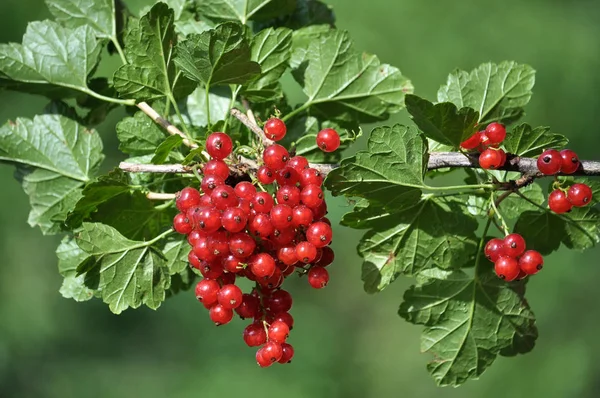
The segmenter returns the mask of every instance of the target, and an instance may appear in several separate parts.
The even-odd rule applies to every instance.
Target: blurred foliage
[[[406,283],[400,283],[373,297],[363,292],[360,277],[360,262],[351,248],[360,234],[338,226],[333,244],[337,256],[330,285],[322,291],[312,291],[303,279],[292,285],[296,325],[291,341],[297,349],[293,364],[262,370],[253,364],[253,351],[243,345],[240,320],[219,329],[212,326],[203,309],[188,292],[168,301],[156,312],[146,309],[127,311],[116,317],[99,301],[79,303],[62,298],[58,292],[61,282],[54,253],[58,239],[47,238],[27,226],[28,200],[13,176],[13,167],[1,166],[0,173],[2,188],[0,218],[0,397],[114,397],[231,397],[238,396],[283,397],[490,397],[597,397],[600,393],[600,365],[593,361],[600,353],[600,341],[595,337],[600,323],[600,311],[592,303],[598,299],[598,248],[582,254],[562,250],[547,258],[544,273],[528,283],[528,299],[539,321],[540,337],[534,351],[522,357],[502,359],[479,380],[457,389],[437,389],[425,370],[426,357],[418,352],[420,329],[405,322],[396,314]],[[571,146],[583,158],[600,158],[598,126],[600,75],[600,1],[529,0],[440,2],[432,0],[380,0],[362,1],[331,0],[340,28],[348,29],[358,49],[377,54],[383,62],[399,67],[412,80],[417,94],[432,99],[449,72],[455,68],[470,69],[483,62],[512,59],[532,65],[537,71],[537,81],[525,120],[533,125],[548,125],[571,138]],[[0,1],[0,11],[4,18],[0,41],[20,41],[28,21],[50,17],[40,0]],[[46,105],[44,98],[1,92],[0,121],[33,115]],[[124,114],[115,111],[100,128],[106,148],[113,148],[112,157],[105,164],[106,169],[117,162],[115,124]],[[342,198],[330,201],[331,218],[337,221],[349,206]],[[101,71],[110,74],[118,62],[105,56]],[[134,12],[147,5],[147,1],[125,1]],[[390,122],[408,121],[405,111]]]

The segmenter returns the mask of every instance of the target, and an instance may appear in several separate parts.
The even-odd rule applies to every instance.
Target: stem
[[[205,103],[207,122],[207,130],[211,132],[211,128],[210,111],[210,104],[209,100],[210,92],[210,85],[206,83],[205,90]]]
[[[229,108],[232,109],[234,108],[235,102],[237,98],[237,96],[241,88],[241,85],[237,85],[235,89],[233,87],[235,86],[231,85],[230,88],[231,86],[232,95]],[[227,128],[229,124],[231,116],[231,112],[225,120],[223,131],[227,131]]]
[[[298,108],[289,113],[280,119],[285,122],[291,118],[304,111],[310,107],[310,103],[308,102]]]
[[[113,37],[112,35],[111,40],[117,51],[120,57],[123,64],[128,64],[128,62],[125,56],[123,49],[120,44],[116,36],[116,32],[113,32]]]
[[[151,106],[145,102],[141,102],[136,105],[139,109],[151,118],[154,122],[158,124],[166,130],[169,134],[174,135],[179,135],[184,139],[183,144],[191,148],[198,148],[198,145],[195,143],[185,134],[175,126],[165,119],[155,110]]]
[[[495,214],[491,215],[492,217],[497,216],[501,223],[501,225],[505,235],[509,235],[509,229],[504,219],[498,210],[495,198],[493,192],[490,198],[490,204],[492,209],[494,213]],[[508,197],[508,195],[504,197]]]
[[[488,217],[486,224],[482,233],[482,236],[479,243],[476,258],[474,269],[474,279],[476,283],[478,280],[477,276],[478,272],[478,267],[480,263],[481,254],[480,256],[480,254],[484,247],[485,243],[485,239],[491,225],[492,219],[492,217]]]
[[[192,172],[192,167],[179,164],[165,164],[161,165],[143,164],[139,164],[126,162],[122,162],[119,164],[119,168],[124,171],[138,173],[136,172],[157,173],[181,173],[188,174]]]
[[[176,194],[170,193],[166,193],[148,192],[146,195],[147,198],[151,200],[171,200],[176,198]]]
[[[423,189],[433,191],[437,191],[458,190],[462,190],[467,189],[465,190],[473,189],[471,190],[486,189],[493,189],[497,187],[493,184],[481,184],[477,185],[466,185],[448,186],[438,187],[424,186]]]
[[[149,241],[145,242],[145,245],[140,247],[149,246],[163,239],[173,233],[174,231],[171,227],[170,229],[166,231]]]
[[[88,89],[84,89],[83,92],[91,96],[104,101],[127,106],[134,106],[135,104],[135,100],[131,99],[126,100],[109,97],[100,94],[95,92],[92,90]]]
[[[175,99],[172,95],[169,95],[169,102],[171,102],[172,103],[177,116],[179,119],[184,131],[187,138],[187,139],[191,141],[192,139],[189,133],[189,130],[183,118],[178,105]]]

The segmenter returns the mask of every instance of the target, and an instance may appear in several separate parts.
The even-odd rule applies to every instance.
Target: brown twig
[[[184,145],[185,145],[191,148],[198,148],[198,145],[190,140],[183,132],[164,118],[155,110],[151,106],[145,102],[141,102],[136,105],[139,109],[147,115],[156,123],[165,129],[169,134],[174,135],[178,135],[182,137]]]
[[[265,146],[273,145],[274,141],[267,138],[263,130],[257,125],[255,120],[253,121],[244,113],[238,109],[232,108],[230,111],[231,115],[238,119],[243,124],[256,134]]]
[[[172,193],[166,193],[148,192],[146,195],[147,198],[151,200],[171,200],[176,198],[176,194]]]

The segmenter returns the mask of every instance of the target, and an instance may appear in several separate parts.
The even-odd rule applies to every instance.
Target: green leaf
[[[600,240],[600,211],[591,207],[574,208],[568,213],[558,215],[548,211],[527,211],[520,216],[514,228],[514,232],[519,233],[526,239],[529,248],[539,251],[542,255],[546,255],[558,249],[561,243],[569,248],[582,251],[596,245]]]
[[[417,96],[408,94],[405,99],[407,110],[415,123],[426,136],[440,143],[454,147],[458,147],[460,143],[470,136],[475,132],[475,127],[479,116],[477,112],[470,108],[465,108],[457,109],[453,103],[447,102],[434,104]]]
[[[174,29],[174,12],[165,3],[156,3],[151,10],[138,21],[130,22],[130,28],[125,37],[125,54],[129,64],[121,66],[114,74],[114,87],[123,98],[131,98],[142,101],[148,101],[173,97],[177,98],[186,96],[197,86],[184,77],[180,77],[174,85],[177,74],[174,63],[172,61],[174,45],[178,42]]]
[[[524,188],[522,188],[518,191],[530,200],[528,201],[517,195],[513,194],[509,195],[506,199],[502,201],[499,207],[500,213],[505,217],[513,219],[519,218],[521,214],[527,211],[532,211],[536,210],[544,203],[545,199],[541,186],[537,183],[533,183]],[[539,206],[536,206],[530,202],[531,201]]]
[[[58,259],[58,266],[60,274],[64,277],[60,292],[64,298],[71,298],[78,302],[90,300],[94,295],[94,291],[85,285],[85,279],[84,275],[77,276],[77,268],[83,263],[92,260],[90,256],[78,247],[75,241],[72,237],[64,237],[56,251]]]
[[[281,86],[279,80],[287,68],[291,54],[292,34],[292,30],[285,28],[280,28],[276,29],[270,28],[261,31],[252,38],[251,47],[251,60],[258,63],[261,69],[260,75],[255,78],[243,87],[242,94],[252,102],[257,102],[274,100],[283,96]]]
[[[208,126],[209,122],[208,120],[206,100],[206,92],[204,88],[198,88],[188,96],[186,100],[186,110],[184,116],[187,116],[188,120],[193,126],[202,127]],[[225,120],[229,113],[231,106],[231,90],[227,87],[222,86],[220,87],[211,87],[208,98],[210,110],[210,115],[211,121]]]
[[[358,247],[358,253],[363,259],[362,274],[365,290],[369,293],[381,291],[397,278],[399,274],[414,275],[426,269],[434,267],[446,269],[452,268],[456,269],[473,263],[477,245],[475,234],[478,224],[475,218],[465,213],[459,199],[427,197],[398,211],[383,212],[379,206],[372,205],[365,207],[364,202],[357,206],[354,212],[344,216],[342,223],[355,228],[371,228],[362,238]]]
[[[75,28],[86,25],[92,28],[97,38],[116,39],[116,35],[117,29],[115,15],[115,0],[96,0],[92,2],[88,0],[45,0],[46,4],[56,20],[65,26],[71,28]]]
[[[429,273],[428,278],[409,289],[404,296],[404,301],[399,308],[399,315],[411,323],[425,325],[421,340],[421,351],[430,353],[435,357],[426,367],[439,386],[458,386],[470,379],[477,379],[491,365],[502,350],[511,347],[518,347],[522,353],[532,348],[538,335],[534,316],[521,292],[523,282],[515,283],[507,283],[496,277],[491,268],[476,270],[475,278],[461,271],[440,271]]]
[[[507,133],[507,137],[504,143],[507,152],[526,157],[538,155],[542,153],[545,149],[552,148],[560,148],[568,145],[568,140],[565,136],[558,134],[550,133],[550,127],[539,127],[533,128],[528,124],[524,123],[517,126]]]
[[[170,154],[172,150],[180,146],[183,142],[183,138],[178,135],[172,135],[165,139],[156,149],[154,157],[152,159],[152,164],[161,164],[165,163]]]
[[[81,230],[76,237],[77,245],[87,254],[94,257],[94,261],[86,267],[80,266],[79,271],[86,271],[86,280],[97,280],[98,288],[101,292],[103,301],[108,304],[111,311],[118,314],[128,308],[138,308],[143,304],[152,309],[157,309],[165,298],[165,291],[169,286],[170,281],[169,274],[163,254],[151,245],[155,242],[144,242],[128,240],[112,227],[98,223],[84,223]]]
[[[88,77],[97,65],[102,45],[96,38],[93,29],[87,25],[81,26],[75,29],[65,28],[53,21],[29,22],[21,44],[12,43],[6,44],[0,44],[0,87],[26,92],[46,95],[51,98],[74,97],[81,92],[88,93],[92,92],[87,85]]]
[[[140,111],[135,113],[134,117],[127,117],[118,122],[116,126],[117,136],[120,142],[119,146],[119,150],[125,153],[131,154],[135,156],[153,154],[157,147],[165,139],[165,135],[158,125],[151,120],[147,115]]]
[[[386,64],[381,64],[378,58],[373,55],[359,53],[354,47],[346,31],[330,30],[327,35],[320,35],[317,40],[312,40],[308,46],[306,54],[307,65],[301,83],[308,98],[303,108],[312,108],[327,115],[329,119],[336,119],[362,121],[384,120],[391,113],[397,112],[403,108],[405,94],[412,92],[413,88],[409,80],[396,68]]]
[[[398,124],[391,127],[379,127],[374,129],[369,138],[367,151],[360,151],[354,156],[343,160],[339,167],[330,172],[325,182],[326,187],[332,192],[334,196],[342,195],[359,197],[367,199],[373,204],[379,203],[387,209],[396,209],[404,207],[406,203],[406,197],[416,198],[420,197],[421,189],[425,187],[423,178],[427,165],[427,147],[425,139],[414,127],[408,127]]]
[[[252,19],[261,19],[270,18],[281,15],[284,15],[293,11],[295,4],[295,0],[202,0],[199,5],[199,12],[204,16],[211,19],[220,20],[235,20],[245,24]]]
[[[243,84],[260,73],[260,66],[255,62],[251,60],[251,53],[249,44],[245,36],[245,28],[237,23],[230,22],[219,25],[215,29],[199,34],[189,35],[186,40],[177,45],[177,52],[174,62],[183,72],[190,79],[208,86],[228,84]]]
[[[0,128],[0,161],[15,163],[18,168],[18,178],[22,181],[25,192],[29,195],[32,208],[28,221],[31,226],[39,226],[44,234],[52,234],[60,231],[60,225],[81,195],[81,188],[84,183],[90,180],[103,159],[102,150],[102,143],[96,131],[86,129],[74,121],[62,115],[47,115],[35,116],[33,120],[19,118],[14,122],[9,122]]]
[[[290,15],[283,18],[282,25],[295,30],[312,25],[325,25],[334,26],[335,22],[335,17],[331,6],[317,0],[297,0],[296,10]]]
[[[523,64],[518,64],[512,61],[506,61],[499,64],[487,63],[481,65],[469,73],[464,71],[457,70],[450,74],[446,84],[438,90],[438,102],[452,102],[459,108],[468,107],[478,111],[480,124],[486,124],[493,121],[510,122],[522,115],[522,109],[530,100],[535,79],[535,72],[530,66]]]

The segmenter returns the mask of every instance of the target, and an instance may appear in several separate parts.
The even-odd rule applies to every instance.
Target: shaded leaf
[[[46,4],[56,20],[65,26],[71,28],[75,28],[86,25],[92,28],[97,37],[109,39],[116,38],[117,26],[116,28],[115,9],[115,0],[96,0],[92,1],[86,0],[45,0]]]
[[[116,126],[117,136],[120,142],[119,146],[119,150],[125,153],[131,154],[135,156],[153,154],[157,147],[166,137],[161,128],[146,115],[141,111],[136,113],[131,117],[127,117],[118,122]]]
[[[565,136],[558,134],[550,133],[550,127],[539,127],[533,128],[529,125],[524,123],[517,126],[507,133],[507,137],[504,143],[507,152],[526,157],[536,156],[542,153],[545,149],[554,148],[561,148],[568,144],[568,140]]]
[[[252,19],[265,19],[292,12],[295,7],[295,0],[204,0],[199,3],[199,11],[202,15],[211,19],[220,20],[235,20],[245,24]]]
[[[162,164],[166,161],[170,154],[172,150],[180,146],[183,142],[183,138],[178,135],[171,135],[162,142],[156,149],[154,157],[152,159],[152,164]]]
[[[538,207],[519,196],[515,194],[511,194],[506,199],[502,201],[499,207],[499,210],[503,216],[513,219],[519,218],[521,214],[527,211],[533,211],[538,209]],[[539,184],[533,183],[524,188],[520,188],[519,192],[525,196],[525,197],[539,206],[543,204],[545,200],[545,197]]]

